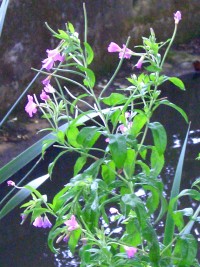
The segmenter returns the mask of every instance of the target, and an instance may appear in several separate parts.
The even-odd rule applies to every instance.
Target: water
[[[67,247],[67,245],[63,245],[62,252],[58,255],[53,255],[49,250],[46,243],[47,232],[42,229],[37,229],[28,223],[22,226],[20,224],[19,209],[9,215],[1,221],[0,228],[1,239],[0,242],[1,247],[0,254],[0,267],[33,267],[37,266],[46,267],[62,267],[66,266],[73,267],[79,266],[77,257],[73,257]],[[186,92],[181,91],[172,86],[164,86],[162,96],[168,96],[169,100],[182,107],[187,113],[191,122],[191,126],[189,136],[184,166],[181,188],[189,188],[196,178],[200,176],[200,162],[195,159],[200,152],[200,75],[194,74],[183,76],[187,90]],[[165,191],[169,192],[171,187],[171,183],[173,179],[177,162],[184,140],[188,126],[177,112],[168,107],[164,106],[157,110],[153,121],[160,121],[166,127],[168,136],[168,147],[166,153],[166,165],[162,174],[162,178],[165,182]],[[47,191],[52,194],[56,191],[55,186],[63,186],[67,181],[66,177],[72,177],[71,168],[75,159],[75,154],[72,154],[59,162],[55,169],[55,174],[60,174],[52,178],[54,179],[40,189],[45,193]],[[58,151],[50,149],[48,156],[48,162],[42,163],[42,168],[36,170],[30,178],[36,177],[45,174],[48,165],[53,159],[54,155]],[[193,231],[200,243],[200,229],[199,224],[196,224]],[[195,209],[196,203],[186,201],[185,208],[189,203]],[[161,221],[158,227],[162,233],[164,225]],[[16,176],[22,177],[22,172]],[[7,191],[6,184],[4,190]],[[122,229],[116,229],[117,232]],[[108,232],[110,231],[108,227]]]

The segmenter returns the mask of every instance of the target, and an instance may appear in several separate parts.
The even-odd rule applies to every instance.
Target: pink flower
[[[119,54],[119,58],[121,59],[123,55],[125,49],[124,59],[125,58],[130,59],[132,55],[133,51],[129,50],[131,49],[126,48],[126,47],[123,43],[123,48]]]
[[[136,68],[141,69],[144,59],[144,56],[140,57],[140,58],[135,66]]]
[[[106,138],[105,141],[105,142],[109,143],[110,142],[110,138]]]
[[[43,218],[40,216],[36,218],[33,223],[33,226],[40,228],[44,227],[43,226]]]
[[[41,100],[46,101],[50,99],[49,94],[48,96],[44,90],[42,90],[42,93],[40,95]]]
[[[15,182],[11,180],[9,180],[8,182],[7,180],[7,185],[10,186],[15,186]]]
[[[41,227],[46,228],[51,228],[52,227],[52,223],[51,223],[46,215],[45,216],[43,220],[43,226]]]
[[[49,84],[51,83],[47,84],[44,88],[45,92],[50,93],[55,93],[56,90],[54,89],[52,85]]]
[[[78,227],[79,229],[79,226],[74,215],[72,215],[70,220],[68,220],[65,222],[64,222],[68,227],[68,231],[72,231],[77,229]]]
[[[119,52],[119,58],[121,59],[123,55],[123,52],[124,54],[124,58],[128,58],[128,60],[131,56],[133,52],[130,49],[126,48],[126,47],[123,43],[123,48],[120,48],[116,43],[112,42],[111,42],[108,47],[108,52]],[[125,54],[124,52],[125,51]]]
[[[47,69],[48,71],[53,68],[54,62],[57,61],[63,62],[65,58],[63,55],[62,57],[58,49],[56,48],[57,49],[50,50],[48,49],[46,50],[48,57],[41,62],[43,63],[42,67]]]
[[[111,42],[108,47],[108,52],[112,52],[110,53],[115,52],[121,52],[121,48],[116,44],[117,43]]]
[[[45,215],[44,219],[42,216],[38,216],[34,221],[33,224],[35,227],[42,228],[51,228],[52,225],[47,216]]]
[[[126,251],[128,258],[133,258],[134,257],[136,252],[137,252],[137,248],[133,247],[124,246],[124,248]]]
[[[42,84],[46,86],[50,83],[51,77],[52,76],[47,76],[43,81],[42,79]]]
[[[111,214],[119,214],[119,212],[116,208],[112,207],[109,209],[109,210]]]
[[[124,133],[127,132],[128,128],[123,124],[122,124],[119,126],[119,130],[122,132],[120,133]]]
[[[37,107],[36,103],[33,102],[33,97],[30,95],[26,96],[28,97],[28,102],[26,106],[25,105],[25,110],[29,115],[30,117],[34,116],[32,115],[37,112],[37,108],[35,107]]]
[[[175,24],[178,24],[181,19],[182,19],[181,14],[180,10],[179,12],[178,10],[175,14],[174,12],[174,16]]]

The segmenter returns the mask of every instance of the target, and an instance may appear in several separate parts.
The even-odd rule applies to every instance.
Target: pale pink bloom
[[[41,227],[46,228],[51,228],[52,227],[52,223],[51,223],[46,215],[45,216],[43,220],[43,226]]]
[[[110,138],[106,138],[105,141],[105,142],[109,143],[110,142]]]
[[[178,24],[181,19],[182,19],[181,14],[180,10],[179,12],[178,10],[175,14],[174,12],[174,16],[175,24]]]
[[[119,214],[119,212],[116,208],[112,207],[109,209],[109,210],[111,214]]]
[[[30,117],[34,116],[32,115],[37,112],[37,108],[36,108],[37,106],[35,102],[34,104],[33,97],[30,95],[26,96],[28,97],[28,102],[26,106],[25,105],[25,110],[29,115]]]
[[[121,52],[121,48],[116,44],[117,43],[111,42],[108,47],[108,52]]]
[[[47,69],[48,71],[53,68],[54,62],[57,61],[63,62],[65,58],[63,55],[62,57],[58,49],[56,48],[57,49],[50,50],[48,49],[46,50],[48,57],[41,62],[43,63],[42,67]]]
[[[38,216],[34,221],[33,224],[35,227],[42,228],[51,228],[52,225],[47,216],[45,215],[44,219],[42,216]]]
[[[43,218],[40,216],[39,216],[34,220],[33,225],[34,226],[40,228],[44,227],[43,226]]]
[[[78,227],[79,229],[79,226],[74,215],[72,215],[70,219],[63,223],[66,224],[68,227],[68,231],[72,231],[77,229]]]
[[[123,43],[123,48],[119,54],[119,58],[121,59],[123,55],[124,52],[124,59],[125,58],[130,59],[132,55],[133,51],[129,50],[131,49],[126,48],[126,47]],[[125,54],[124,51],[124,49],[125,50]]]
[[[51,77],[52,76],[47,76],[43,81],[42,79],[42,84],[46,86],[50,83]]]
[[[128,128],[123,124],[122,123],[119,127],[119,130],[123,133],[127,132]]]
[[[135,67],[139,69],[141,69],[144,59],[144,56],[140,57],[140,58],[136,64]]]
[[[47,84],[44,88],[45,92],[48,93],[55,93],[56,90],[54,89],[52,85],[49,84],[51,83]]]
[[[11,180],[8,180],[7,183],[8,186],[15,186],[15,182]]]
[[[133,258],[135,255],[137,251],[137,248],[133,247],[124,246],[124,248],[126,251],[128,258]]]
[[[128,58],[128,60],[131,56],[133,52],[130,49],[126,48],[126,47],[123,43],[123,48],[120,48],[116,43],[112,42],[111,42],[108,47],[108,52],[118,52],[119,54],[119,58],[121,59],[123,55],[123,52],[124,54],[124,58]],[[125,51],[125,54],[124,52]]]
[[[42,90],[42,93],[40,95],[41,100],[46,101],[50,99],[49,94],[48,96],[44,90]]]

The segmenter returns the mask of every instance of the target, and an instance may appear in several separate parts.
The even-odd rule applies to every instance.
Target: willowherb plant
[[[47,50],[47,58],[42,61],[42,72],[45,76],[42,82],[44,86],[39,98],[35,95],[28,95],[28,102],[25,109],[31,118],[40,109],[43,117],[49,121],[50,127],[44,130],[52,132],[56,138],[44,141],[42,151],[43,157],[48,146],[56,141],[55,146],[60,148],[61,152],[49,166],[48,171],[51,175],[57,160],[65,153],[75,152],[79,155],[74,166],[74,174],[70,181],[54,197],[50,203],[46,195],[41,195],[39,191],[28,185],[24,187],[31,191],[32,199],[23,205],[22,222],[29,218],[35,227],[50,228],[48,239],[48,244],[53,253],[59,253],[59,242],[66,242],[72,253],[78,250],[80,258],[80,266],[200,266],[196,258],[197,252],[197,240],[188,232],[188,225],[198,219],[199,207],[194,213],[192,209],[177,210],[177,202],[180,197],[187,195],[196,200],[200,201],[200,194],[197,189],[188,190],[175,194],[168,203],[163,193],[164,184],[158,177],[164,165],[165,160],[164,155],[167,144],[167,137],[165,129],[161,123],[152,121],[152,114],[162,105],[168,105],[177,110],[187,122],[187,116],[183,110],[165,98],[161,98],[159,86],[168,80],[184,91],[184,85],[180,79],[175,77],[168,77],[162,73],[162,68],[169,49],[174,40],[178,25],[181,19],[181,12],[177,11],[174,15],[175,26],[172,38],[164,42],[157,43],[154,31],[151,28],[149,38],[143,38],[143,45],[139,46],[141,52],[135,52],[136,48],[132,51],[128,47],[129,40],[121,47],[112,41],[109,45],[107,51],[119,53],[120,61],[114,74],[99,95],[95,94],[94,88],[96,83],[95,74],[90,68],[94,55],[93,51],[87,40],[87,26],[85,30],[85,38],[83,43],[71,23],[66,24],[66,30],[51,31],[56,38],[60,39],[59,46],[52,50]],[[144,66],[144,72],[138,75],[134,74],[127,78],[130,85],[108,95],[107,90],[120,68],[124,58],[128,59],[134,56],[139,57],[135,67],[140,69]],[[167,213],[172,222],[165,225],[165,236],[161,239],[156,230],[156,226]],[[76,85],[81,93],[77,97],[69,89],[69,85]],[[152,133],[153,143],[145,143],[148,130]],[[97,146],[97,141],[100,137],[104,140],[103,148]],[[159,50],[165,46],[167,47],[162,58]],[[183,215],[189,216],[189,223],[184,223]],[[94,125],[89,126],[83,122],[90,119]],[[65,129],[61,130],[60,125],[63,122],[67,123]],[[9,186],[15,186],[12,181],[8,181]],[[115,228],[116,222],[119,228],[118,233]],[[80,79],[70,78],[71,74]],[[109,232],[105,224],[112,228]],[[90,158],[91,165],[86,164]],[[194,187],[199,187],[195,182]]]

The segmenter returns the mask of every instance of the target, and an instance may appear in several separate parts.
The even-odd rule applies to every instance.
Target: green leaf
[[[151,171],[153,172],[154,176],[158,176],[160,173],[163,167],[165,162],[164,160],[164,156],[163,154],[159,154],[157,150],[158,149],[152,148],[151,157]]]
[[[165,129],[159,122],[152,122],[154,123],[149,123],[148,127],[151,129],[153,136],[155,146],[159,154],[162,155],[165,151],[167,143],[167,137]]]
[[[71,33],[74,33],[75,31],[74,27],[72,23],[68,22],[67,24],[68,28]]]
[[[175,246],[173,255],[174,257],[174,264],[179,267],[186,266],[190,267],[192,264],[197,255],[197,242],[195,238],[190,234],[187,235],[179,236]]]
[[[94,126],[90,126],[92,127],[85,127],[81,129],[77,137],[77,142],[81,145],[86,148],[91,148],[93,146],[100,136],[99,128],[98,128]]]
[[[130,132],[135,136],[139,135],[138,134],[146,123],[147,122],[147,118],[145,114],[141,113],[142,114],[138,114],[134,117],[132,125]]]
[[[29,196],[32,192],[29,190],[25,188],[23,188],[19,190],[18,193],[13,196],[6,204],[1,210],[0,213],[0,219],[2,219],[4,217],[17,206]],[[37,188],[46,181],[49,177],[49,175],[47,174],[45,175],[35,179],[26,185],[32,186],[31,187],[36,189]]]
[[[109,106],[114,106],[118,105],[123,104],[127,101],[127,97],[123,94],[117,93],[111,93],[110,96],[103,98],[102,101],[103,103]]]
[[[153,214],[156,210],[158,207],[160,200],[160,193],[158,189],[158,188],[155,187],[150,185],[145,185],[142,187],[146,190],[148,190],[152,193],[148,196],[146,203],[146,205],[149,211],[149,214]]]
[[[183,216],[189,216],[189,217],[193,215],[193,209],[191,208],[184,208],[186,209],[174,211],[172,216],[173,216],[174,221],[176,226],[178,227],[179,231],[181,231],[184,226],[184,221]]]
[[[66,32],[62,30],[58,30],[59,34],[55,34],[54,36],[59,39],[68,40],[69,40],[69,36]]]
[[[65,135],[63,131],[59,130],[58,131],[56,134],[57,139],[59,143],[64,144],[65,140]]]
[[[127,149],[125,136],[124,136],[120,134],[117,134],[113,135],[109,135],[109,140],[110,138],[109,145],[110,151],[113,159],[115,163],[118,168],[122,168],[126,159],[127,153]]]
[[[163,104],[171,107],[175,109],[180,113],[187,123],[188,123],[188,118],[186,114],[183,110],[184,109],[182,109],[176,105],[165,99],[166,100],[161,100],[156,108],[160,105]]]
[[[81,229],[77,229],[73,231],[72,231],[70,235],[70,237],[68,243],[69,248],[72,253],[74,253],[76,247],[80,238],[82,232]]]
[[[87,54],[87,63],[88,65],[92,63],[94,57],[94,53],[93,50],[89,44],[90,43],[84,42],[84,44]]]
[[[94,72],[91,69],[87,68],[86,68],[82,66],[78,65],[78,68],[83,72],[85,72],[86,76],[86,77],[83,82],[84,82],[84,84],[85,86],[93,88],[95,84],[96,80]]]
[[[105,184],[109,184],[114,181],[116,176],[115,171],[115,165],[114,161],[108,161],[106,164],[102,165],[102,172],[101,172],[103,180],[107,183]]]
[[[184,84],[181,79],[180,79],[176,77],[170,77],[167,79],[182,90],[185,90],[185,88]]]
[[[79,131],[77,127],[72,125],[71,127],[71,125],[67,128],[66,133],[66,134],[69,144],[76,148],[80,147],[80,144],[76,141],[78,140],[76,140],[79,133]]]
[[[148,71],[151,72],[161,72],[159,71],[163,70],[155,65],[151,65],[147,67],[144,68]]]
[[[127,151],[127,155],[126,159],[124,163],[124,170],[126,174],[129,178],[130,179],[132,178],[135,168],[135,154],[136,156],[135,150],[129,149]]]
[[[85,164],[87,160],[87,157],[86,156],[83,156],[79,157],[76,161],[76,162],[74,166],[74,176],[76,176],[78,174]]]

